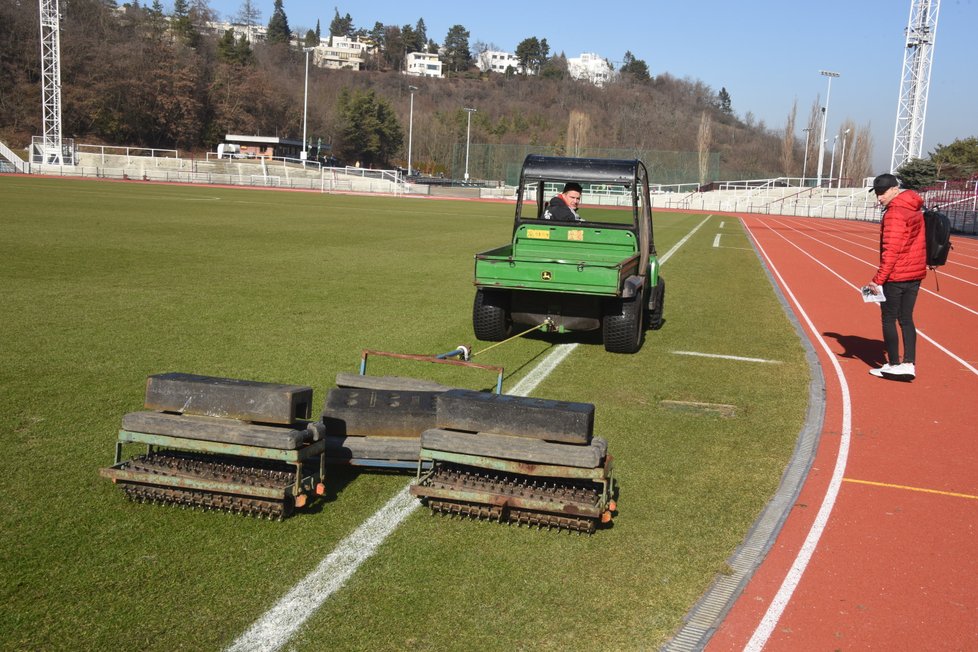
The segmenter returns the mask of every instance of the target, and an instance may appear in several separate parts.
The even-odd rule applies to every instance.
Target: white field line
[[[683,351],[672,351],[673,354],[680,355],[703,357],[729,360],[747,362],[774,364],[782,364],[782,361],[765,359],[750,357],[745,357],[732,355],[714,354],[701,352]]]
[[[273,652],[282,648],[300,627],[320,608],[331,595],[341,588],[363,562],[367,560],[405,518],[419,506],[420,502],[409,494],[409,483],[350,535],[338,543],[335,549],[308,575],[287,592],[281,599],[228,647],[227,652]],[[519,396],[527,396],[578,346],[574,343],[558,346],[519,382],[509,393]],[[658,260],[663,265],[712,215],[703,220]]]
[[[837,359],[805,311],[753,232],[744,224],[746,228],[796,308],[832,364],[839,382],[842,401],[842,418],[840,442],[834,469],[822,503],[806,538],[771,604],[745,647],[745,651],[760,652],[768,641],[800,581],[819,542],[835,503],[843,480],[851,440],[851,401],[849,389],[845,376]]]
[[[723,229],[725,225],[725,221],[721,221],[718,228]]]
[[[799,230],[786,223],[773,220],[775,222],[792,230],[825,246],[853,259],[861,262],[875,269],[877,265],[873,264],[817,238]],[[941,294],[930,290],[921,285],[920,290],[949,303],[959,308],[975,315],[978,315],[978,311],[952,300]],[[978,285],[976,283],[942,272],[937,273],[963,282],[970,285]],[[793,243],[790,243],[794,246],[805,253],[821,264],[822,263]],[[850,285],[853,285],[837,274],[834,274]]]
[[[719,248],[719,246],[721,238],[721,234],[718,233],[715,237],[714,241],[712,246],[715,248]]]

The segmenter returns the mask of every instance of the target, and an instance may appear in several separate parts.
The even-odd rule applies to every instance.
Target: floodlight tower
[[[821,187],[822,181],[822,174],[824,159],[824,148],[826,141],[825,135],[831,89],[831,82],[833,78],[838,78],[841,74],[833,71],[819,70],[820,75],[827,77],[828,81],[827,93],[825,105],[821,109],[821,132],[819,148],[817,178],[816,187]]]
[[[925,120],[930,78],[938,19],[940,0],[911,0],[910,14],[906,31],[906,44],[902,69],[902,76],[890,170],[895,171],[910,159],[922,157]]]
[[[39,10],[41,45],[43,134],[38,162],[63,165],[61,128],[62,126],[60,58],[59,0],[39,0]]]

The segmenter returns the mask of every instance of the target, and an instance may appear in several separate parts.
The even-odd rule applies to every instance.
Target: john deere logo
[[[541,276],[542,280],[547,281],[551,280],[553,274],[549,271],[542,271]]]

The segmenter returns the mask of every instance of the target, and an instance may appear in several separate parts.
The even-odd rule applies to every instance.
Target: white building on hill
[[[515,54],[502,51],[485,51],[477,55],[477,64],[481,72],[491,72],[504,74],[508,68],[512,67],[515,72],[520,72],[520,64],[518,59]],[[530,74],[534,74],[531,69]]]
[[[206,23],[208,29],[218,36],[223,36],[229,29],[233,33],[235,40],[240,40],[243,36],[246,41],[252,44],[264,42],[267,36],[267,27],[259,25],[249,25],[226,22],[215,22],[211,21]]]
[[[420,52],[412,52],[407,55],[406,60],[406,67],[404,74],[415,76],[437,77],[439,78],[443,77],[442,64],[437,54],[433,54]]]
[[[567,59],[568,71],[572,78],[585,80],[599,87],[610,81],[617,79],[618,73],[609,60],[594,53],[582,53],[579,57]]]
[[[330,39],[321,40],[312,52],[314,65],[324,68],[333,69],[348,69],[359,71],[367,58],[373,50],[373,44],[359,41],[359,39],[339,36],[335,36]]]

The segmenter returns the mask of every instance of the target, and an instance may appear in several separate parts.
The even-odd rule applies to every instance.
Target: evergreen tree
[[[451,72],[458,72],[467,70],[471,62],[471,54],[469,48],[469,40],[470,32],[461,25],[453,25],[448,32],[444,44],[444,50],[441,59],[447,70]]]
[[[237,57],[236,50],[236,42],[233,29],[227,29],[219,40],[217,46],[218,56],[223,60],[227,62],[235,62]]]
[[[330,37],[339,36],[348,37],[352,36],[354,31],[352,18],[348,12],[344,17],[340,16],[338,9],[334,8],[335,15],[330,25]]]
[[[568,69],[566,56],[562,53],[548,59],[546,63],[541,69],[540,74],[541,78],[548,79],[565,79],[568,75]],[[515,72],[510,65],[506,72],[507,76],[513,76]]]
[[[419,44],[418,41],[417,34],[411,25],[405,25],[401,27],[401,38],[404,45],[405,53],[417,52],[421,51],[423,44]]]
[[[310,29],[311,30],[307,30],[303,43],[305,47],[313,47],[319,44],[319,40],[316,35],[315,31]]]
[[[378,98],[373,90],[358,90],[343,89],[338,99],[337,108],[341,144],[339,148],[342,157],[349,161],[359,161],[362,167],[381,166],[388,165],[392,156],[403,144],[403,131],[389,102],[382,98]]]
[[[427,34],[426,27],[423,18],[419,18],[415,26],[414,30],[419,47],[419,51],[421,51],[428,45],[429,41]]]
[[[933,184],[937,179],[937,167],[933,161],[915,158],[908,161],[899,167],[896,172],[905,187],[914,190],[920,190]]]
[[[251,65],[254,61],[254,56],[251,48],[251,44],[245,35],[241,35],[238,40],[236,48],[236,62],[243,66]]]
[[[650,80],[650,76],[648,67],[645,61],[640,59],[636,59],[631,51],[626,51],[620,71],[623,75],[631,78],[637,81],[646,82]]]
[[[546,64],[549,60],[549,56],[550,48],[546,38],[540,39],[540,47],[539,54],[536,61],[536,69],[538,73]]]
[[[174,7],[171,16],[171,28],[176,35],[192,46],[195,46],[195,31],[191,20],[188,0],[174,0]]]
[[[732,104],[731,98],[725,87],[722,87],[718,93],[716,99],[716,108],[726,115],[733,115]]]
[[[272,13],[267,28],[267,42],[271,44],[289,44],[291,39],[291,32],[283,6],[283,0],[275,0]]]
[[[938,175],[945,179],[969,179],[978,173],[978,138],[973,137],[962,139],[957,139],[949,145],[938,144],[935,150],[930,154],[930,158],[937,166]]]
[[[515,55],[519,63],[520,73],[525,76],[531,73],[539,73],[540,67],[539,62],[543,57],[541,43],[535,36],[524,39],[518,44],[515,53]]]

